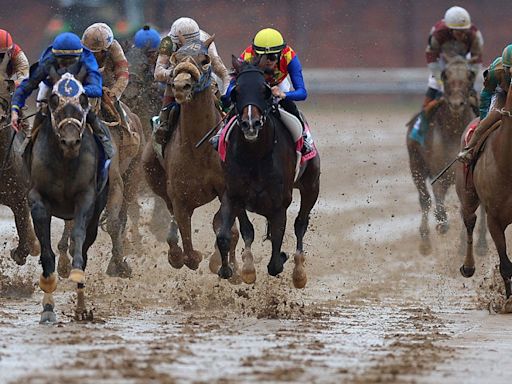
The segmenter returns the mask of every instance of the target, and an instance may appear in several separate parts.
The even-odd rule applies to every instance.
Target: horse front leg
[[[418,150],[414,149],[415,145],[408,143],[409,150],[410,168],[413,181],[418,191],[419,197],[419,201],[422,213],[421,222],[419,229],[421,242],[419,248],[421,254],[426,255],[430,254],[432,248],[430,238],[430,233],[428,221],[429,212],[431,207],[431,197],[426,185],[426,180],[428,176],[428,172],[424,161]]]
[[[221,200],[221,206],[214,218],[214,222],[220,223],[216,238],[216,244],[221,256],[221,266],[218,271],[219,278],[227,279],[233,275],[233,271],[228,262],[228,254],[231,246],[232,234],[231,228],[232,228],[236,216],[232,201],[228,197],[225,192]]]
[[[202,259],[202,256],[200,252],[193,249],[191,229],[191,218],[193,211],[189,211],[183,204],[173,204],[176,221],[178,225],[182,240],[183,250],[183,254],[174,259],[171,257],[171,253],[169,253],[169,261],[173,267],[180,268],[184,264],[189,268],[193,270],[197,269]]]
[[[38,192],[31,190],[29,194],[29,201],[31,209],[31,213],[36,235],[41,246],[41,256],[40,258],[43,271],[38,284],[44,293],[42,304],[43,310],[39,323],[52,323],[56,322],[56,316],[54,312],[55,303],[53,297],[53,293],[57,287],[57,277],[55,271],[55,255],[51,248],[50,230],[51,220],[51,216]]]
[[[507,254],[505,231],[506,226],[502,226],[498,219],[488,214],[487,216],[488,228],[497,249],[500,261],[499,270],[504,282],[506,294],[506,299],[505,305],[503,308],[504,312],[512,312],[511,283],[512,285],[512,264]]]
[[[106,273],[112,277],[116,277],[127,278],[131,276],[131,268],[123,258],[124,254],[124,229],[120,218],[122,206],[124,202],[124,187],[122,179],[120,175],[118,166],[110,168],[109,179],[109,195],[106,209],[107,225],[107,231],[111,237],[112,245],[112,256],[109,262]]]
[[[442,179],[433,185],[433,191],[436,205],[434,213],[436,221],[436,229],[439,234],[445,234],[449,231],[449,226],[448,219],[444,202],[448,189],[450,185],[449,181],[445,179]]]
[[[244,249],[242,255],[242,260],[243,264],[241,274],[242,280],[247,284],[253,284],[256,280],[256,273],[254,263],[254,257],[251,250],[251,247],[254,240],[254,228],[247,215],[247,213],[243,208],[238,216],[240,227],[240,231],[242,235],[244,242]]]
[[[460,268],[461,275],[468,278],[474,275],[475,269],[475,262],[473,252],[473,233],[477,217],[476,216],[475,212],[478,206],[478,200],[476,203],[469,207],[465,206],[463,201],[462,204],[461,213],[464,224],[466,228],[466,254],[464,259],[463,264]]]
[[[281,248],[285,230],[286,226],[286,208],[282,208],[277,210],[269,221],[270,228],[271,232],[272,254],[269,264],[267,266],[268,273],[272,276],[276,276],[282,272],[284,267],[284,263],[287,261],[288,257],[285,252],[281,252]]]
[[[32,226],[30,223],[30,216],[27,201],[24,199],[10,206],[13,213],[19,239],[18,246],[11,250],[11,258],[19,265],[24,265],[26,262],[26,257],[30,254],[34,256],[38,255],[40,252],[40,246],[35,234]]]

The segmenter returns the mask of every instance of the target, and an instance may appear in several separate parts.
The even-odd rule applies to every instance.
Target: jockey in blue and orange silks
[[[52,45],[45,50],[35,68],[31,71],[30,76],[21,83],[14,93],[11,110],[11,125],[17,132],[19,128],[19,114],[30,94],[42,83],[46,86],[40,87],[40,93],[44,92],[46,98],[53,85],[50,75],[52,68],[60,75],[69,72],[77,76],[83,66],[87,70],[83,85],[85,93],[90,99],[96,99],[102,97],[102,77],[98,69],[98,65],[92,52],[83,46],[78,36],[68,31],[57,36]],[[86,120],[103,145],[106,158],[112,158],[115,152],[113,147],[109,130],[96,115],[91,108],[88,112]],[[41,108],[36,115],[33,125],[35,127],[43,122],[45,117],[44,108]]]
[[[266,28],[259,31],[255,36],[252,44],[245,49],[240,56],[241,61],[251,62],[259,56],[266,55],[265,74],[267,81],[271,87],[273,96],[280,99],[279,104],[286,111],[297,117],[301,123],[303,130],[304,145],[303,152],[308,153],[313,149],[305,130],[305,125],[301,115],[294,101],[304,101],[308,96],[302,73],[302,67],[299,59],[295,51],[284,40],[280,32],[271,28]],[[235,80],[233,78],[223,99],[223,103],[228,102],[231,91],[235,84]],[[293,89],[290,89],[290,85],[287,79],[289,75]]]

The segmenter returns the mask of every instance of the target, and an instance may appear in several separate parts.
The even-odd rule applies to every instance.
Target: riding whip
[[[430,184],[431,184],[431,186],[442,176],[443,176],[446,171],[459,159],[457,158],[456,158],[450,162],[442,171],[433,178]]]
[[[225,116],[211,129],[206,133],[203,137],[195,146],[195,148],[199,148],[209,137],[217,128],[230,114],[230,113],[234,107],[232,106],[227,112]]]

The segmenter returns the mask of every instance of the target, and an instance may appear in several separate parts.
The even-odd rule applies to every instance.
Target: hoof
[[[449,225],[448,222],[441,222],[443,223],[438,223],[436,226],[436,230],[439,234],[443,235],[447,233],[449,229]]]
[[[283,271],[284,267],[284,263],[287,261],[288,257],[285,252],[281,252],[280,256],[279,257],[279,264],[273,263],[272,262],[268,264],[267,268],[269,275],[273,276],[277,276],[278,275]]]
[[[168,254],[168,261],[170,265],[174,268],[179,269],[183,267],[184,263],[184,258],[183,253],[180,247],[176,246],[177,247],[170,248]]]
[[[41,317],[39,323],[42,324],[53,324],[57,321],[56,316],[53,310],[53,306],[50,305],[46,305],[43,312],[41,313]]]
[[[79,269],[73,269],[70,271],[69,280],[76,283],[85,283],[85,274],[83,270]]]
[[[243,252],[242,256],[243,264],[241,274],[242,279],[244,283],[249,284],[254,284],[256,280],[256,273],[254,265],[254,259],[252,254],[253,253],[247,250]]]
[[[17,265],[25,265],[27,256],[28,256],[28,251],[22,251],[20,247],[16,247],[18,248],[13,249],[10,251],[11,255],[11,258],[15,261]]]
[[[306,272],[304,267],[305,257],[303,253],[297,253],[294,257],[295,265],[292,276],[293,283],[295,288],[300,289],[305,288],[307,281],[307,277]]]
[[[106,274],[110,276],[110,277],[114,277],[127,278],[131,277],[132,270],[131,268],[125,260],[118,262],[115,261],[111,259],[107,268]]]
[[[61,253],[59,257],[57,271],[60,277],[63,278],[68,278],[70,274],[71,270],[71,264],[66,254]]]
[[[228,279],[233,275],[233,271],[231,267],[229,265],[225,267],[221,266],[218,272],[218,276],[223,279]]]
[[[463,264],[460,268],[460,273],[461,273],[463,277],[468,278],[472,277],[475,271],[475,267],[465,267]]]
[[[40,288],[46,293],[51,293],[55,291],[57,286],[57,277],[55,273],[56,272],[52,272],[48,278],[45,278],[41,273],[39,284]]]
[[[209,267],[210,271],[214,274],[217,274],[222,263],[221,258],[220,252],[216,246],[214,252],[211,256],[209,262]]]
[[[202,261],[202,256],[200,252],[194,250],[190,252],[190,254],[185,255],[184,259],[184,263],[189,269],[193,270],[197,270],[201,261]]]
[[[74,320],[77,321],[82,322],[86,322],[93,321],[94,319],[92,310],[86,311],[88,310],[79,310],[81,311],[76,311],[75,314]]]

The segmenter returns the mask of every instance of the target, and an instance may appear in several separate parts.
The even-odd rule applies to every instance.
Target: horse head
[[[76,78],[70,73],[65,73],[59,80],[55,82],[48,104],[49,106],[53,131],[58,139],[60,147],[65,158],[76,158],[79,154],[82,138],[86,125],[86,117],[89,110],[89,101],[80,80],[81,74],[79,73]],[[50,77],[55,78],[56,73],[52,72]]]
[[[174,68],[173,73],[173,80],[171,85],[175,99],[179,104],[189,102],[192,100],[195,93],[201,92],[209,87],[211,83],[211,60],[208,53],[208,48],[215,38],[214,34],[203,43],[199,40],[183,41],[183,46],[171,55],[171,64]]]
[[[232,56],[232,62],[236,75],[236,84],[231,93],[231,98],[234,104],[237,115],[238,123],[246,140],[250,142],[256,141],[270,111],[272,106],[272,91],[265,79],[265,74],[262,66],[251,63],[240,62],[235,56]]]
[[[475,79],[475,74],[471,71],[466,59],[460,56],[456,56],[452,57],[448,57],[446,66],[441,75],[443,81],[445,98],[451,111],[460,115],[468,104],[468,98],[473,87],[473,83]]]

